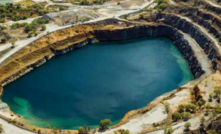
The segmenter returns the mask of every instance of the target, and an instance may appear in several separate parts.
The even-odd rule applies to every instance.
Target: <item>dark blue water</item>
[[[93,126],[98,125],[101,119],[109,118],[116,124],[128,111],[144,107],[154,98],[174,89],[193,78],[186,61],[171,41],[163,38],[157,38],[155,39],[143,39],[120,42],[95,44],[86,46],[64,55],[56,57],[37,69],[5,87],[2,98],[4,102],[8,103],[12,111],[28,118],[28,123],[42,127],[46,127],[48,123],[53,127],[68,129],[76,128],[85,124]]]

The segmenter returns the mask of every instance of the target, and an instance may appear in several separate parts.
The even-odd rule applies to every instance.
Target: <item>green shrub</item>
[[[88,134],[89,133],[91,128],[89,128],[91,127],[86,125],[83,127],[79,127],[78,129],[78,133],[81,134]]]
[[[206,121],[204,116],[203,115],[200,119],[200,123],[202,124]]]
[[[52,127],[48,124],[46,127],[49,129]]]
[[[164,134],[172,134],[174,131],[174,129],[170,126],[166,126],[164,130]]]
[[[181,114],[182,118],[182,119],[187,120],[190,118],[191,114],[192,113],[186,112],[185,112]]]
[[[195,112],[196,108],[196,105],[192,104],[188,104],[187,106],[186,104],[186,110],[190,112]]]
[[[184,126],[185,126],[185,128],[189,130],[190,126],[191,128],[191,123],[190,122],[186,122]]]
[[[98,0],[93,0],[93,3],[98,3]]]
[[[219,96],[221,94],[221,90],[218,88],[217,87],[214,91],[214,93],[217,95],[215,96]]]
[[[181,119],[182,119],[182,117],[180,113],[176,112],[172,114],[172,119],[173,121],[177,121]]]
[[[3,37],[1,40],[2,43],[5,43],[7,40],[7,38]]]
[[[110,119],[103,119],[105,120],[101,120],[99,126],[100,124],[100,128],[103,130],[107,128],[109,124],[110,126],[111,124],[112,123]]]
[[[179,112],[184,112],[186,107],[184,106],[186,105],[181,104],[177,107],[179,107]]]
[[[42,32],[43,31],[47,30],[46,29],[46,25],[41,25]]]
[[[200,108],[203,104],[203,102],[199,100],[197,103],[197,104]]]

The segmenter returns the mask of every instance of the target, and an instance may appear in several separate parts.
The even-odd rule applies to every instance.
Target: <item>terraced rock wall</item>
[[[146,37],[166,37],[171,39],[178,48],[183,54],[188,61],[191,70],[193,74],[196,78],[200,77],[204,72],[201,67],[195,56],[193,51],[186,40],[184,39],[182,34],[177,30],[170,26],[153,24],[151,25],[139,25],[129,24],[124,22],[120,22],[120,27],[116,20],[107,20],[94,24],[84,25],[65,29],[52,33],[36,41],[32,44],[13,56],[12,58],[7,61],[4,65],[0,67],[0,84],[3,86],[13,81],[41,65],[54,56],[59,55],[83,46],[89,44],[99,41],[99,42],[112,41],[117,41],[137,38]],[[211,53],[215,50],[209,48],[209,46],[204,46],[210,50],[205,49],[211,58],[216,57]],[[75,32],[80,29],[80,32]]]
[[[212,62],[213,69],[216,69],[218,64],[220,60],[220,56],[216,47],[215,46],[214,42],[206,35],[196,26],[190,22],[186,20],[185,19],[175,15],[171,14],[158,14],[154,17],[152,17],[152,21],[160,23],[160,22],[164,22],[163,23],[171,26],[183,32],[188,34],[197,42],[207,55],[208,57]]]

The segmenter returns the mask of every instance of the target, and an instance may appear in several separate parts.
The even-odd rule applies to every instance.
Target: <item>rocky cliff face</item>
[[[187,8],[189,9],[184,9],[179,11],[179,13],[183,14],[188,17],[192,19],[195,22],[207,29],[209,32],[210,33],[214,35],[214,37],[218,38],[220,43],[221,43],[221,34],[220,30],[221,26],[221,21],[220,19],[216,17],[211,14],[210,14],[198,9],[199,8]]]
[[[170,38],[182,53],[189,63],[190,68],[193,74],[196,78],[200,77],[204,72],[201,67],[195,56],[193,51],[186,40],[184,39],[182,34],[177,30],[169,26],[163,25],[138,25],[130,24],[122,22],[120,24],[124,23],[124,26],[119,26],[119,22],[111,20],[100,22],[98,24],[84,25],[84,29],[82,32],[76,33],[71,36],[72,32],[75,32],[73,28],[70,28],[52,33],[40,39],[33,44],[26,48],[16,55],[11,60],[7,61],[7,64],[0,68],[0,72],[3,72],[2,76],[0,80],[1,85],[3,86],[18,78],[31,70],[32,70],[45,62],[55,55],[59,55],[78,48],[85,46],[85,45],[99,41],[99,42],[112,41],[117,41],[137,38],[146,37],[165,37]],[[213,49],[208,48],[209,50],[205,49],[212,59],[215,55],[212,54]],[[104,22],[105,24],[105,28],[101,27]],[[75,29],[80,29],[80,27],[75,27]],[[109,28],[110,25],[113,28]],[[207,48],[209,46],[204,46]],[[117,26],[113,25],[117,24]]]
[[[205,124],[204,122],[204,126],[200,126],[202,127],[195,130],[189,131],[188,130],[187,134],[220,134],[221,126],[221,119],[220,115],[216,116],[213,117],[209,119],[211,120],[208,120]]]
[[[196,4],[199,6],[201,6],[205,9],[209,11],[213,12],[217,14],[220,14],[221,10],[219,7],[212,6],[206,2],[204,1],[200,1]]]
[[[177,30],[169,26],[163,25],[159,25],[157,26],[153,26],[149,27],[145,26],[138,26],[130,28],[114,30],[110,31],[108,30],[104,30],[100,31],[96,30],[95,29],[94,34],[97,40],[102,41],[115,41],[124,40],[142,37],[166,37],[172,40],[174,43],[182,53],[189,62],[189,65],[192,72],[196,78],[200,77],[204,72],[201,67],[199,63],[194,55],[194,53],[187,41],[184,39],[182,34]]]
[[[190,22],[185,19],[180,17],[173,14],[157,14],[157,15],[151,18],[151,20],[160,23],[158,22],[162,22],[165,24],[172,26],[172,27],[182,31],[185,33],[189,34],[200,46],[204,51],[207,55],[208,57],[212,62],[213,69],[216,69],[220,60],[221,59],[215,44],[214,43],[208,36],[203,33],[202,32],[198,27],[194,25]]]

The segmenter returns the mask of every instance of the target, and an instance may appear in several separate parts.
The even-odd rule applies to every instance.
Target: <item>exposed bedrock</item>
[[[61,31],[57,31],[48,35],[37,41],[26,50],[24,50],[13,57],[17,58],[9,62],[0,68],[0,75],[3,77],[0,77],[0,84],[3,86],[13,81],[34,69],[42,64],[48,60],[55,55],[63,54],[67,52],[83,46],[89,44],[93,43],[97,40],[101,42],[110,41],[117,41],[137,38],[144,37],[166,37],[171,39],[181,52],[188,61],[191,70],[196,79],[205,73],[199,62],[190,46],[188,41],[184,39],[184,36],[176,29],[170,26],[153,24],[149,25],[138,25],[130,24],[130,27],[118,27],[110,30],[108,29],[102,29],[102,27],[97,28],[96,26],[91,26],[93,27],[92,31],[90,25],[81,26],[85,29],[91,29],[80,33],[70,36],[70,31],[75,28],[69,28]],[[52,44],[47,40],[53,38]],[[34,50],[30,51],[29,48],[33,46]],[[37,49],[35,46],[39,44],[40,45]],[[62,33],[62,38],[60,37]],[[59,36],[59,38],[56,37]]]
[[[209,13],[206,13],[196,8],[190,8],[188,9],[180,10],[179,14],[180,13],[185,14],[185,16],[187,16],[192,19],[192,20],[205,28],[209,31],[209,33],[213,34],[215,38],[216,37],[219,41],[220,44],[221,42],[221,31],[220,33],[221,27],[221,22],[220,18],[218,18],[215,16]]]
[[[214,130],[215,131],[220,133],[221,127],[221,118],[218,114],[218,116],[213,116],[215,117],[210,118],[210,120],[208,120],[208,121],[204,123],[204,128],[199,128],[195,130],[189,131],[188,130],[187,134],[208,134],[208,132],[206,131],[213,130],[214,134],[215,134]],[[216,134],[218,134],[217,132]]]
[[[206,2],[201,0],[201,1],[198,2],[198,4],[200,7],[212,12],[218,14],[216,15],[220,15],[221,12],[221,8],[213,6]]]
[[[204,72],[204,71],[198,61],[194,54],[194,53],[190,46],[188,41],[184,39],[183,35],[180,33],[175,29],[169,26],[164,25],[161,25],[157,26],[137,26],[123,29],[109,30],[94,30],[93,36],[100,42],[113,41],[118,41],[131,39],[145,37],[166,37],[171,39],[185,57],[188,60],[190,68],[193,74],[196,78],[200,77]],[[67,49],[53,51],[56,55],[66,53],[66,52],[83,46],[87,44],[93,43],[95,39],[91,38],[89,38],[76,44],[70,46],[66,48]]]
[[[179,30],[183,31],[185,33],[189,34],[192,38],[196,40],[196,41],[204,51],[207,55],[210,60],[212,61],[212,65],[213,69],[217,69],[218,66],[219,68],[218,64],[221,58],[217,48],[213,41],[206,35],[203,33],[201,29],[190,22],[178,16],[171,14],[157,14],[156,16],[151,18],[154,21],[158,22],[160,21],[166,24],[178,29]]]

